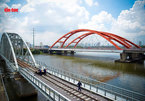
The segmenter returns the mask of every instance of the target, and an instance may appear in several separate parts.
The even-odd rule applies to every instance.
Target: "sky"
[[[142,41],[142,44],[145,44],[145,0],[0,0],[0,36],[1,36],[3,32],[10,32],[17,33],[26,41],[32,43],[32,37],[33,29],[34,27],[35,39],[35,45],[39,45],[41,41],[43,44],[47,45],[51,45],[59,38],[63,35],[73,30],[78,29],[93,29],[93,30],[109,32],[123,37],[128,39],[138,44],[139,41]],[[4,12],[4,8],[7,8],[5,7],[12,8],[18,8],[19,12]]]

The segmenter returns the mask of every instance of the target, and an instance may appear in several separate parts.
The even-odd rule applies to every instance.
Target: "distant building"
[[[42,46],[45,48],[49,48],[49,46],[47,45]]]
[[[43,44],[44,43],[40,42],[40,47],[43,48]]]
[[[140,40],[139,42],[139,46],[142,46],[142,42]]]
[[[38,46],[33,47],[36,49],[40,49],[42,47]]]
[[[49,46],[48,45],[44,45],[42,46],[36,46],[33,48],[38,49],[49,48]]]

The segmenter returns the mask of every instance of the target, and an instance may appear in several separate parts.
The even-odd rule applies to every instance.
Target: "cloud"
[[[60,38],[59,34],[58,34],[54,32],[44,31],[46,32],[40,33],[37,32],[35,36],[35,40],[37,40],[35,43],[38,45],[40,45],[40,42],[43,42],[44,45],[50,45],[50,46],[59,38]],[[38,41],[39,39],[40,41]],[[40,40],[40,39],[41,39],[42,40]]]
[[[20,8],[21,6],[21,4],[13,4],[11,8]]]
[[[95,2],[94,5],[97,6],[100,4],[97,2]]]
[[[132,40],[134,39],[132,38],[135,38],[141,35],[145,35],[145,16],[144,18],[145,14],[145,0],[143,1],[139,0],[141,1],[136,1],[133,6],[133,7],[128,10],[123,10],[118,17],[118,18],[115,23],[113,23],[111,31],[115,33],[121,34],[122,35],[126,37],[132,37],[131,41]]]
[[[94,5],[93,4],[93,0],[85,0],[86,4],[88,4],[90,6]]]
[[[107,11],[103,11],[101,12],[97,15],[92,16],[91,19],[91,20],[84,24],[80,24],[79,23],[78,28],[84,28],[96,30],[105,31],[109,31],[110,27],[111,25],[112,27],[112,25],[115,20],[112,16],[112,15],[106,12]]]
[[[89,13],[85,8],[85,7],[79,5],[80,1],[78,0],[71,0],[73,1],[63,0],[27,0],[27,4],[23,6],[18,4],[13,4],[12,7],[21,7],[19,11],[20,11],[19,14],[24,16],[17,17],[19,16],[13,16],[7,15],[7,16],[6,20],[1,23],[5,25],[0,29],[1,32],[7,31],[5,32],[12,32],[23,33],[19,35],[21,35],[28,41],[32,42],[30,37],[32,33],[32,30],[33,26],[36,30],[36,33],[41,33],[42,36],[44,32],[50,34],[50,36],[56,36],[56,34],[52,35],[52,33],[56,33],[60,36],[68,32],[69,31],[77,28],[78,23],[81,23],[87,21],[89,18]],[[42,42],[45,41],[41,38],[39,38],[38,43],[42,41]],[[50,37],[49,36],[47,40],[54,40]],[[29,36],[29,38],[25,37],[28,36]],[[55,40],[57,39],[53,37]],[[2,19],[4,19],[3,17]],[[45,42],[44,44],[46,44]],[[23,35],[24,34],[26,35]]]
[[[10,15],[9,14],[4,12],[4,10],[6,7],[10,7],[6,4],[4,4],[6,3],[1,1],[0,6],[0,32],[3,32],[5,28],[4,28],[6,21]]]
[[[145,7],[145,0],[138,0],[137,2],[136,0],[133,6],[133,7],[128,10],[122,10],[120,14],[116,20],[112,15],[105,11],[101,11],[99,14],[95,15],[92,16],[90,20],[86,23],[84,23],[78,24],[78,28],[87,28],[97,30],[105,31],[114,33],[129,39],[133,41],[134,41],[135,38],[139,40],[140,36],[144,36],[145,37]]]
[[[31,21],[35,20],[39,21],[39,26],[41,25],[45,26],[48,25],[53,27],[58,26],[63,29],[72,29],[75,25],[76,27],[79,22],[83,22],[87,20],[89,15],[89,12],[83,7],[78,4],[78,0],[69,1],[67,0],[47,0],[41,1],[37,0],[37,3],[36,0],[31,0],[33,1],[28,1],[28,3],[22,7],[20,11],[29,15],[27,16],[31,16],[32,17],[27,19]],[[37,19],[36,17],[37,15]]]

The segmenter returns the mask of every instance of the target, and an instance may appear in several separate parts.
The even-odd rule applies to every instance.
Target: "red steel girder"
[[[103,38],[105,38],[105,39],[107,38],[110,43],[112,43],[117,49],[119,49],[119,50],[122,49],[113,42],[111,41],[112,38],[114,40],[122,44],[124,44],[124,45],[126,48],[129,48],[130,47],[121,42],[120,40],[118,40],[110,36],[108,37],[108,35],[105,35],[103,36],[103,35],[101,35],[102,33],[99,32],[93,33],[91,31],[90,33],[85,33],[86,34],[80,35],[79,37],[76,38],[72,41],[65,48],[67,48],[70,44],[74,43],[77,40],[79,41],[75,44],[74,49],[81,40],[86,37],[93,34],[96,34],[102,36]],[[79,38],[80,40],[78,40]],[[107,36],[107,37],[106,36]],[[107,38],[108,37],[108,38]]]
[[[124,38],[117,35],[111,33],[98,31],[86,29],[76,29],[78,30],[74,30],[70,32],[68,32],[68,33],[64,35],[55,42],[50,48],[51,48],[56,44],[60,42],[61,42],[62,38],[63,40],[63,44],[62,42],[61,48],[63,48],[65,43],[71,36],[80,32],[89,32],[87,33],[86,33],[76,38],[68,44],[65,48],[67,47],[72,43],[76,43],[75,48],[77,45],[81,40],[89,35],[95,34],[99,35],[104,38],[117,48],[119,50],[121,50],[121,48],[116,44],[111,40],[113,40],[121,44],[127,48],[131,48],[132,46],[132,45],[136,47],[137,48],[141,48],[141,47],[130,41]],[[80,40],[76,42],[75,42],[78,38]]]

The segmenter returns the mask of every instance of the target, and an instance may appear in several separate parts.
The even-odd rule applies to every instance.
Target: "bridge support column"
[[[10,96],[8,97],[11,99],[13,99],[13,97],[17,97],[19,98],[24,97],[37,96],[37,92],[33,86],[27,81],[17,72],[15,72],[11,71],[7,65],[4,59],[0,56],[0,61],[1,69],[3,72],[3,76],[6,89],[6,90]],[[15,92],[12,92],[13,91]]]
[[[71,51],[70,54],[73,55],[74,55],[74,51]]]
[[[14,74],[14,79],[13,83],[14,85],[14,89],[16,89],[16,92],[18,96],[23,97],[34,96],[35,95],[36,97],[37,93],[37,92],[33,86],[27,81],[18,73]]]
[[[63,51],[59,50],[57,50],[56,53],[58,55],[62,55],[63,53]]]
[[[63,53],[63,51],[59,50],[49,50],[49,54],[53,54],[62,55]]]
[[[47,53],[52,54],[56,54],[57,52],[53,50],[49,50],[49,52]]]
[[[69,53],[66,51],[64,51],[64,55],[67,55]]]
[[[122,53],[120,53],[120,59],[115,61],[118,62],[122,62],[126,63],[135,62],[143,62],[145,58],[145,57],[144,53],[135,53],[131,52],[133,53],[129,53],[125,51]]]

